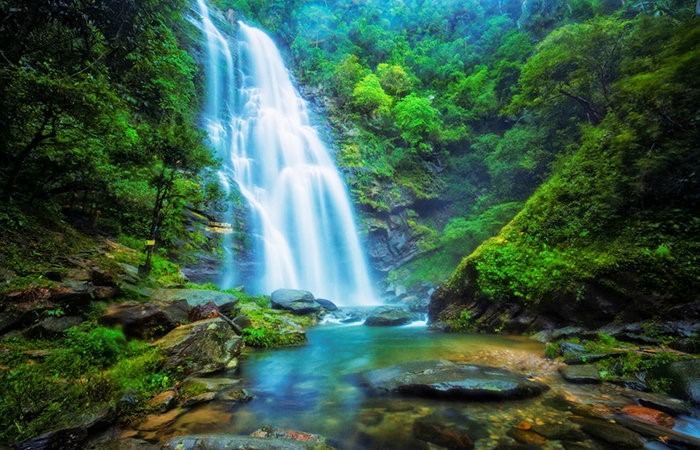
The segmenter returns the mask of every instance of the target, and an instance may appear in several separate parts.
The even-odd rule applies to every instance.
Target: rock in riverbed
[[[381,306],[372,311],[363,324],[370,326],[398,326],[406,324],[418,319],[418,314],[399,308],[388,306]]]
[[[530,380],[523,376],[495,367],[459,364],[444,360],[434,361],[414,361],[369,371],[359,374],[361,382],[372,389],[389,393],[414,396],[445,398],[460,400],[498,400],[524,398],[537,396],[549,388],[545,384]]]
[[[278,289],[271,293],[271,306],[276,309],[285,310],[298,315],[314,313],[320,311],[323,307],[320,303],[316,302],[314,295],[310,291],[291,289]]]

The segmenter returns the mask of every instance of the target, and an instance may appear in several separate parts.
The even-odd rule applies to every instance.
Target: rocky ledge
[[[445,360],[435,360],[433,361],[413,361],[361,373],[359,377],[362,384],[376,391],[411,396],[446,398],[457,400],[502,400],[534,397],[549,389],[546,385],[500,368],[477,365],[459,364]]]

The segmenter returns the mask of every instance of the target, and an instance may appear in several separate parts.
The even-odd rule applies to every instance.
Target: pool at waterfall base
[[[526,337],[518,336],[448,334],[431,331],[421,323],[400,327],[371,327],[360,325],[323,324],[307,331],[308,344],[300,347],[248,352],[237,370],[221,374],[253,397],[249,402],[239,403],[215,400],[183,413],[148,438],[161,441],[180,435],[212,433],[234,435],[247,435],[263,427],[267,427],[323,435],[332,447],[343,449],[400,449],[459,448],[459,439],[468,439],[474,447],[487,449],[527,442],[540,448],[607,448],[578,429],[571,420],[576,414],[570,404],[579,403],[604,408],[615,408],[631,403],[624,389],[607,383],[596,385],[566,384],[557,371],[560,363],[543,357],[543,345]],[[391,395],[369,390],[358,381],[358,373],[403,362],[440,359],[466,363],[500,367],[545,383],[551,388],[543,394],[529,399],[493,401],[460,401]],[[676,429],[697,436],[697,420],[687,417],[677,419]],[[652,442],[646,448],[669,448]]]

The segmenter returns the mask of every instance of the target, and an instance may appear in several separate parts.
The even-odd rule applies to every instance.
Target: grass
[[[120,330],[98,326],[92,321],[68,330],[66,337],[54,341],[30,340],[19,337],[4,340],[0,354],[0,442],[10,443],[20,441],[52,429],[76,425],[80,418],[107,406],[114,406],[121,395],[128,392],[137,399],[142,401],[174,384],[174,378],[160,369],[161,356],[155,348],[142,341],[128,341]],[[132,408],[134,413],[142,404],[136,403]]]

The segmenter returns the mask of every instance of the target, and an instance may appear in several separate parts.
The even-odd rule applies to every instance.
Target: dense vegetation
[[[514,302],[535,307],[542,302],[584,302],[592,288],[628,300],[668,305],[695,300],[700,286],[698,108],[700,101],[700,22],[687,1],[569,0],[565,1],[345,0],[312,3],[300,0],[216,0],[218,6],[273,32],[285,48],[298,79],[326,110],[336,130],[337,159],[347,175],[368,226],[384,226],[397,213],[406,221],[421,253],[388,276],[405,284],[443,281],[460,264],[438,294],[436,316],[457,328],[471,327],[474,317],[467,307],[439,317],[441,306],[474,300]],[[75,254],[106,270],[119,264],[153,266],[152,279],[144,278],[139,287],[181,283],[179,269],[157,255],[132,253],[95,262],[95,242],[68,226],[111,236],[139,250],[147,238],[163,250],[182,250],[203,240],[186,221],[202,205],[221,196],[215,183],[208,183],[208,169],[215,165],[196,126],[201,84],[195,59],[197,30],[186,20],[190,5],[183,0],[64,0],[50,1],[0,0],[0,281],[0,296],[21,289],[51,288]],[[177,376],[162,369],[159,352],[145,343],[96,324],[103,305],[91,304],[85,323],[50,341],[19,335],[4,338],[0,355],[0,440],[19,440],[60,425],[76,413],[111,405],[126,393],[138,397],[130,412],[142,411],[143,399],[174,383]],[[244,310],[252,324],[242,332],[247,345],[265,347],[304,341],[296,326],[276,333],[289,320],[265,310],[264,299],[246,299]],[[36,311],[36,320],[66,314],[58,309]]]
[[[197,90],[198,69],[188,50],[193,44],[188,37],[190,26],[185,18],[188,6],[186,1],[93,1],[28,2],[16,0],[2,0],[0,4],[2,15],[0,49],[3,61],[0,69],[0,217],[3,229],[21,229],[24,215],[37,215],[52,219],[70,218],[84,227],[114,235],[123,234],[143,239],[157,239],[159,246],[184,241],[183,212],[184,205],[196,206],[204,197],[202,169],[213,163],[196,126],[199,101]]]
[[[519,223],[529,222],[526,228],[578,236],[580,246],[589,247],[614,216],[630,225],[641,219],[627,217],[642,205],[652,228],[627,256],[611,256],[613,260],[671,245],[680,253],[691,230],[683,236],[654,235],[655,229],[667,227],[669,214],[686,226],[691,204],[675,194],[681,191],[691,196],[695,187],[692,139],[697,131],[691,79],[697,74],[694,38],[698,26],[690,2],[675,1],[623,2],[587,0],[573,1],[418,2],[340,1],[323,3],[219,0],[221,7],[232,8],[247,20],[257,20],[288,44],[300,80],[324,96],[332,120],[340,130],[338,160],[348,173],[356,200],[370,216],[382,218],[402,210],[419,241],[421,256],[389,276],[404,282],[441,281],[457,262],[514,217],[537,187],[555,175],[536,197],[561,210],[569,201],[550,194],[555,182],[573,188],[568,194],[590,208],[585,217],[575,218],[580,211],[569,210],[538,224],[521,215]],[[532,249],[511,242],[520,257],[505,256],[519,276],[531,278],[533,285],[547,277],[552,267],[539,267],[540,275],[530,273]],[[503,276],[488,289],[510,289],[507,296],[537,296],[533,286],[510,288]],[[672,208],[660,193],[651,204],[648,193],[660,189],[675,197]],[[581,274],[596,270],[582,259],[567,262],[574,272],[581,262]],[[604,138],[617,148],[617,166],[601,152],[609,147]],[[585,179],[570,184],[566,166]],[[661,217],[652,212],[661,203],[670,208]],[[667,162],[683,173],[667,173]],[[667,186],[668,176],[677,181],[674,187]],[[619,241],[618,249],[630,243]]]

